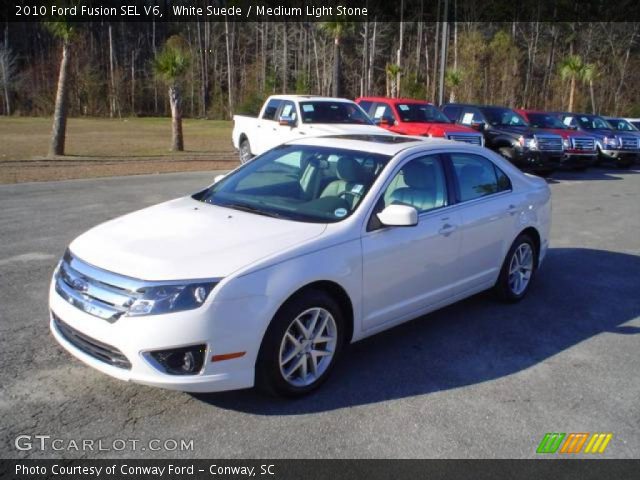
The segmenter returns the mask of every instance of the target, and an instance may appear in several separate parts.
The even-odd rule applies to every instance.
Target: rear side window
[[[457,106],[444,106],[442,109],[443,112],[452,122],[456,122],[458,119],[461,111],[461,107]]]
[[[283,100],[275,99],[271,99],[268,103],[262,116],[262,119],[269,120],[275,120],[276,113],[278,110]]]
[[[392,124],[396,121],[392,110],[389,104],[380,102],[375,105],[371,117],[375,120],[385,120],[387,123]]]
[[[374,102],[368,101],[361,101],[360,103],[359,101],[359,106],[369,115],[371,114],[370,110],[373,103]]]
[[[511,183],[507,175],[489,160],[481,156],[477,155],[462,153],[450,154],[450,157],[459,186],[461,202],[468,201],[511,189]]]

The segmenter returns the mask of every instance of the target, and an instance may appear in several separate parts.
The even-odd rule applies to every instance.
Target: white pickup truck
[[[389,135],[388,131],[375,125],[365,112],[353,101],[337,98],[297,95],[273,95],[266,100],[257,118],[243,115],[235,115],[232,137],[233,145],[239,152],[241,163],[245,163],[255,156],[283,143],[300,138],[341,134],[368,135]]]

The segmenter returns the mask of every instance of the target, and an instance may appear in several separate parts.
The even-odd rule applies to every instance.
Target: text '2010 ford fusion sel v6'
[[[523,173],[497,154],[481,147],[443,140],[423,140],[411,137],[350,135],[299,140],[271,149],[194,195],[159,204],[101,224],[73,240],[55,271],[50,291],[51,329],[58,342],[81,361],[119,379],[178,390],[208,392],[257,386],[277,394],[293,396],[310,392],[325,380],[336,363],[343,346],[492,287],[505,301],[519,301],[526,293],[548,247],[551,201],[546,181]]]

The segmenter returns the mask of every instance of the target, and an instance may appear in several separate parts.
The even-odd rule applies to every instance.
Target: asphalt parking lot
[[[186,173],[0,186],[0,457],[67,457],[346,458],[355,457],[410,458],[532,457],[545,432],[612,432],[613,438],[604,455],[609,458],[637,458],[640,442],[640,170],[593,169],[586,172],[561,172],[550,181],[554,199],[552,242],[548,257],[528,297],[521,304],[504,306],[485,293],[349,347],[330,381],[313,396],[294,401],[266,398],[251,390],[198,396],[123,383],[82,365],[56,344],[48,330],[47,291],[52,270],[67,244],[87,228],[120,214],[197,190],[211,181],[215,173]],[[102,439],[107,447],[117,439],[135,439],[143,445],[152,439],[193,439],[192,451],[65,451],[15,450],[14,439],[20,435],[46,435],[65,440]]]

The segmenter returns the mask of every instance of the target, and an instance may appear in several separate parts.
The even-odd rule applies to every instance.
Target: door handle
[[[516,205],[510,204],[507,210],[507,212],[511,215],[513,215],[517,213],[517,209]]]
[[[438,233],[444,236],[448,236],[452,233],[458,228],[456,227],[458,226],[447,223],[446,223],[439,229]]]

